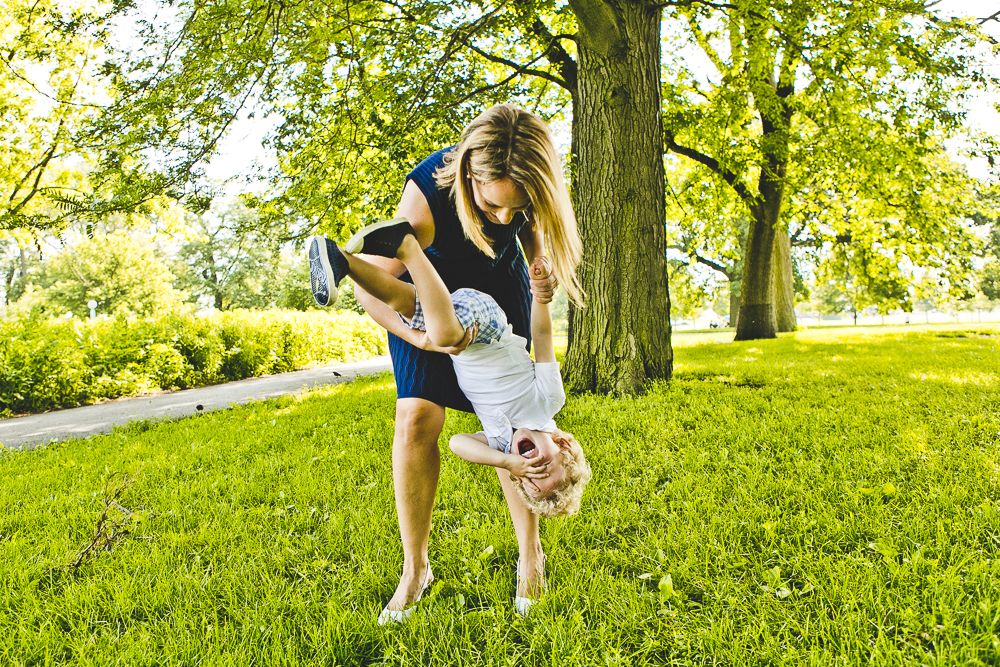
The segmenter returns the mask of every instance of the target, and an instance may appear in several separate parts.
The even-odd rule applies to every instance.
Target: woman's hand
[[[549,259],[543,255],[539,255],[534,260],[528,270],[530,286],[530,290],[535,300],[542,304],[548,303],[552,301],[558,282],[551,271],[552,268]]]
[[[473,326],[467,329],[465,337],[456,345],[444,347],[438,346],[431,341],[426,332],[419,332],[419,336],[411,343],[415,346],[426,351],[436,352],[453,355],[458,355],[467,348],[475,339],[478,333],[478,321]]]
[[[517,454],[508,454],[504,466],[514,477],[524,478],[541,479],[550,476],[546,469],[548,465],[533,465],[532,459],[527,459]]]

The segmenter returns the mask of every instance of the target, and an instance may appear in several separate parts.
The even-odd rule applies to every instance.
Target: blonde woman
[[[420,246],[450,292],[466,287],[489,294],[506,314],[514,333],[530,341],[530,307],[532,295],[541,303],[549,302],[558,283],[579,304],[583,296],[575,272],[581,256],[581,243],[559,159],[544,121],[512,105],[498,105],[484,112],[464,130],[458,145],[436,152],[419,164],[407,177],[396,216],[408,219]],[[380,623],[404,620],[432,579],[427,549],[440,464],[438,441],[444,423],[446,407],[471,412],[474,408],[460,390],[449,354],[458,354],[471,343],[472,329],[458,346],[442,348],[402,322],[392,308],[359,289],[356,297],[372,317],[389,331],[389,344],[397,388],[395,427],[392,453],[394,488],[404,559],[399,586],[379,617]],[[515,597],[533,599],[539,597],[544,586],[544,563],[537,515],[528,510],[507,474],[499,477],[517,536],[521,569]],[[551,259],[552,273],[544,279],[529,281],[527,266],[544,253]],[[370,262],[411,283],[401,261],[373,256]]]

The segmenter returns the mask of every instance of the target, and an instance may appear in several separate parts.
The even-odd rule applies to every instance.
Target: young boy
[[[576,513],[584,488],[591,474],[581,448],[572,436],[557,429],[552,418],[566,401],[553,346],[549,305],[532,301],[531,324],[535,361],[527,354],[525,338],[514,335],[503,311],[492,297],[476,290],[461,289],[451,294],[423,252],[409,223],[402,217],[367,226],[348,241],[343,251],[325,237],[313,236],[308,241],[313,296],[322,307],[335,304],[340,281],[348,275],[367,292],[395,310],[409,327],[423,332],[428,341],[439,347],[454,347],[464,339],[469,328],[473,330],[473,342],[461,353],[451,356],[459,384],[483,425],[483,432],[454,435],[449,442],[453,452],[469,462],[507,469],[523,502],[536,514],[547,517]],[[353,255],[359,253],[399,259],[409,271],[413,284],[402,282],[384,270]],[[548,260],[540,257],[530,269],[537,279],[549,274]]]

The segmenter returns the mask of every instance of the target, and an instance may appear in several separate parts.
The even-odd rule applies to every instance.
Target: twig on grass
[[[134,483],[134,478],[127,474],[112,473],[106,482],[104,490],[104,507],[98,519],[95,529],[94,537],[88,545],[84,547],[74,562],[70,564],[71,568],[78,569],[86,559],[101,550],[109,551],[119,542],[131,534],[129,526],[134,515],[133,511],[125,507],[118,502],[122,495]],[[122,514],[121,518],[116,519],[109,516],[109,511],[113,508]]]

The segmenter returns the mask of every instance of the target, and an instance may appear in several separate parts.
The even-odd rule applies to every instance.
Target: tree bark
[[[670,379],[672,369],[666,255],[663,149],[660,86],[660,10],[643,1],[627,0],[606,3],[574,0],[572,5],[580,27],[578,94],[574,101],[574,144],[577,170],[574,192],[585,255],[579,275],[588,297],[584,309],[570,308],[570,330],[564,375],[571,391],[593,391],[618,395],[641,393],[648,379]]]
[[[791,243],[787,231],[780,230],[775,233],[774,251],[775,314],[776,313],[777,332],[789,332],[797,330],[797,322],[794,310],[794,281],[791,256]]]
[[[737,277],[731,277],[729,281],[729,326],[736,330],[738,325],[739,313],[740,308],[742,280]]]
[[[749,231],[744,262],[740,309],[734,341],[775,338],[777,333],[777,324],[774,303],[774,273],[772,265],[774,256],[775,232],[774,224],[779,210],[777,206],[763,206],[760,215],[754,217]]]

